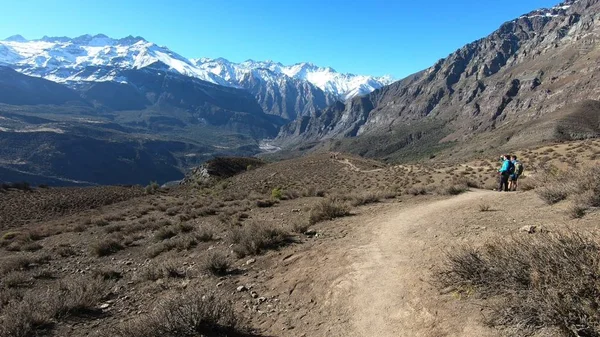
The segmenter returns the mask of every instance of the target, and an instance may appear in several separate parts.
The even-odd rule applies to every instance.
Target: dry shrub
[[[422,195],[426,195],[428,192],[426,188],[424,187],[412,187],[406,190],[406,194],[409,194],[415,196]]]
[[[217,210],[215,208],[211,207],[203,207],[199,209],[194,211],[193,214],[194,217],[200,217],[216,215],[217,214]]]
[[[306,221],[297,220],[299,221],[294,221],[290,226],[292,232],[297,233],[306,233],[310,226]]]
[[[163,227],[158,230],[155,234],[154,236],[157,241],[161,241],[172,238],[173,237],[177,235],[177,231],[175,227],[171,226],[167,227]]]
[[[196,226],[194,224],[188,223],[180,223],[179,226],[179,231],[182,233],[188,233],[193,231],[196,230]]]
[[[324,197],[326,193],[325,192],[324,190],[317,189],[316,187],[312,186],[311,186],[302,191],[302,196],[305,197]]]
[[[231,239],[234,244],[233,251],[240,257],[258,254],[267,249],[276,248],[286,243],[289,238],[289,233],[281,227],[274,226],[263,223],[251,222],[242,226],[233,228],[231,234]]]
[[[479,208],[480,212],[487,212],[491,210],[491,206],[489,204],[483,203],[481,204],[479,204]]]
[[[221,276],[226,274],[230,266],[227,255],[224,251],[214,249],[209,251],[205,256],[202,262],[202,269],[211,273],[217,276]]]
[[[167,241],[155,244],[149,247],[147,251],[147,256],[150,258],[154,258],[165,252],[169,251],[175,248],[176,248],[176,243],[171,240],[167,240]]]
[[[19,271],[15,272],[11,272],[3,276],[1,282],[4,287],[9,288],[19,288],[28,287],[33,284],[33,279],[27,275],[28,274],[24,272]]]
[[[292,200],[300,198],[301,195],[302,194],[295,190],[284,190],[281,196],[281,199],[284,200]]]
[[[0,275],[5,275],[10,272],[17,271],[22,271],[31,269],[35,267],[43,264],[47,264],[50,260],[50,256],[45,254],[40,254],[36,255],[30,254],[23,254],[21,255],[16,255],[10,256],[0,259]]]
[[[154,263],[148,264],[145,268],[141,273],[141,277],[146,280],[154,281],[165,278],[184,278],[186,275],[186,271],[182,267],[171,261],[167,261],[160,263]]]
[[[532,333],[541,328],[558,328],[564,336],[600,336],[600,246],[597,240],[588,235],[569,233],[557,233],[555,234],[540,234],[504,239],[486,245],[480,248],[466,247],[448,253],[445,263],[435,275],[440,286],[445,288],[452,287],[459,292],[471,294],[487,300],[486,304],[494,313],[489,319],[490,324],[496,326],[511,326],[519,330],[521,335]]]
[[[106,238],[101,239],[92,246],[92,250],[95,255],[99,257],[106,256],[113,254],[125,248],[122,243],[122,238],[115,236],[111,236]]]
[[[540,198],[546,202],[546,203],[551,205],[559,202],[566,199],[570,193],[566,190],[570,185],[560,182],[556,182],[554,183],[550,183],[543,186],[537,189],[536,188],[536,192]]]
[[[215,232],[213,226],[209,225],[201,225],[196,231],[195,235],[196,239],[197,239],[202,242],[208,242],[214,240],[215,234]]]
[[[461,194],[467,192],[469,189],[467,185],[459,185],[455,184],[447,187],[441,188],[440,193],[444,195],[449,195],[453,196]]]
[[[171,207],[165,211],[166,214],[170,216],[174,216],[180,213],[180,208],[178,207]]]
[[[105,226],[109,225],[109,221],[104,218],[100,217],[102,218],[99,218],[92,220],[92,222],[94,225],[102,227]]]
[[[22,337],[37,336],[39,331],[46,330],[53,326],[55,319],[63,319],[69,316],[75,316],[95,312],[99,301],[105,296],[110,284],[96,278],[86,278],[82,277],[64,280],[53,286],[41,290],[26,292],[22,298],[16,298],[6,304],[0,317],[0,336]]]
[[[600,166],[597,165],[576,170],[565,172],[551,172],[539,178],[541,186],[535,191],[543,200],[549,204],[554,204],[573,196],[576,207],[584,211],[592,207],[600,207]]]
[[[352,195],[349,199],[350,199],[350,204],[354,207],[370,204],[380,202],[383,197],[383,193],[371,192],[364,192],[364,193]]]
[[[309,216],[309,224],[315,224],[322,221],[331,220],[335,218],[342,217],[350,215],[349,208],[347,205],[339,200],[333,199],[328,198],[328,199],[323,200],[311,209]]]
[[[97,269],[93,270],[93,275],[98,278],[105,280],[116,280],[121,279],[123,275],[120,271],[110,268],[99,268],[101,269]]]
[[[193,290],[170,299],[162,303],[149,314],[128,322],[124,323],[117,327],[111,335],[118,337],[184,337],[207,336],[247,336],[247,329],[241,325],[239,317],[235,316],[232,305],[220,299],[214,295],[206,295]]]

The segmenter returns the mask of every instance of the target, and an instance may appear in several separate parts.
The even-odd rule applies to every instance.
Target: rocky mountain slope
[[[253,94],[267,113],[277,115],[289,119],[295,119],[297,115],[307,115],[327,106],[336,100],[345,100],[358,95],[366,94],[391,82],[392,78],[341,74],[330,68],[322,68],[309,63],[301,63],[291,66],[285,66],[279,63],[247,61],[239,64],[230,62],[224,59],[188,59],[164,47],[159,46],[140,37],[129,36],[121,39],[113,39],[101,34],[96,36],[84,35],[76,38],[58,37],[45,37],[39,40],[28,41],[21,36],[14,36],[0,42],[0,65],[7,65],[27,75],[39,77],[72,86],[84,83],[110,82],[127,84],[131,82],[125,72],[146,69],[155,69],[158,76],[164,75],[160,72],[168,72],[222,86],[247,89]]]
[[[311,141],[342,139],[336,143],[343,149],[345,144],[353,144],[345,148],[386,158],[390,158],[409,144],[422,142],[428,146],[456,141],[463,144],[479,135],[490,132],[505,135],[494,146],[505,144],[523,127],[532,127],[528,123],[552,117],[554,113],[581,101],[600,98],[600,86],[597,81],[600,58],[600,0],[580,0],[564,2],[552,8],[537,10],[504,24],[489,36],[464,46],[429,68],[378,90],[364,97],[356,97],[345,104],[336,104],[309,117],[300,118],[283,128],[278,138],[279,143],[290,145]],[[594,126],[590,131],[577,137],[598,136],[600,127]],[[527,141],[534,142],[543,138],[533,133]],[[351,142],[342,138],[360,136]]]
[[[218,154],[235,155],[251,155],[259,153],[259,139],[274,136],[284,120],[265,114],[252,95],[241,89],[221,86],[173,73],[146,68],[121,72],[128,78],[128,83],[106,82],[84,82],[70,87],[41,78],[28,76],[7,67],[0,66],[0,166],[3,179],[9,181],[24,179],[38,183],[67,184],[146,184],[153,179],[163,182],[182,178],[184,170]]]

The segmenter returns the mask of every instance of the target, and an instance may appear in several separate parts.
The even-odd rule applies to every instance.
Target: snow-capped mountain
[[[343,100],[359,95],[363,95],[392,82],[391,77],[374,77],[339,73],[331,68],[318,67],[309,63],[301,63],[289,66],[269,61],[263,62],[248,61],[241,63],[235,63],[222,59],[188,59],[168,49],[147,41],[141,37],[130,36],[120,39],[114,39],[101,34],[93,36],[85,35],[76,38],[60,37],[44,37],[38,40],[28,40],[18,34],[0,42],[0,65],[8,65],[25,74],[63,83],[76,82],[97,82],[106,81],[127,82],[119,74],[120,70],[129,69],[140,69],[151,66],[224,86],[240,87],[242,79],[256,69],[267,69],[271,71],[270,76],[260,77],[266,81],[278,81],[283,76],[308,82],[327,93]]]
[[[552,17],[557,17],[565,14],[566,11],[573,5],[580,0],[569,0],[564,2],[550,8],[542,8],[531,12],[527,14],[520,17],[519,19],[524,18],[545,17],[551,18]]]
[[[161,47],[140,37],[129,36],[122,39],[113,39],[101,34],[96,36],[84,35],[73,39],[65,37],[45,37],[39,40],[28,41],[21,36],[13,36],[0,42],[0,64],[8,65],[25,74],[32,76],[41,77],[58,83],[73,82],[98,82],[109,81],[126,82],[119,75],[119,70],[130,69],[140,69],[154,65],[162,64],[170,71],[216,84],[223,85],[229,85],[225,80],[211,73],[198,68],[185,58],[165,47]]]
[[[392,78],[388,76],[378,77],[339,73],[330,67],[320,67],[310,63],[300,63],[288,66],[272,61],[256,61],[250,60],[240,63],[234,63],[222,58],[214,59],[203,58],[199,59],[192,59],[192,62],[200,68],[217,75],[233,84],[239,84],[242,78],[246,75],[259,69],[266,69],[271,71],[264,79],[268,81],[273,81],[282,76],[286,76],[294,79],[306,81],[327,93],[333,95],[341,100],[346,100],[356,96],[364,95],[393,82]]]

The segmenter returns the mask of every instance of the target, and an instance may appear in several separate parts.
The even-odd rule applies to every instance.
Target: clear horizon
[[[544,0],[526,0],[484,4],[475,0],[461,0],[451,3],[439,0],[427,2],[393,3],[383,0],[366,1],[360,0],[345,1],[334,0],[323,3],[311,0],[296,3],[267,0],[252,1],[234,0],[224,3],[215,0],[193,1],[175,0],[168,4],[158,1],[126,1],[109,0],[101,3],[83,3],[73,0],[65,0],[54,3],[34,1],[5,4],[3,10],[12,13],[0,22],[0,40],[16,34],[31,40],[39,39],[45,36],[77,36],[103,34],[113,38],[121,38],[129,35],[140,36],[151,42],[164,46],[186,58],[221,57],[236,63],[251,59],[258,61],[272,60],[286,65],[308,62],[344,73],[380,76],[388,75],[399,79],[424,69],[466,44],[489,35],[503,23],[535,9],[556,5],[560,1]]]

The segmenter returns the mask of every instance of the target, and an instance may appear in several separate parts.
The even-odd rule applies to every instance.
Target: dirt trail
[[[358,167],[349,160],[348,159],[344,159],[342,160],[338,160],[338,162],[344,164],[348,166],[351,170],[363,173],[381,172],[385,169],[382,168],[367,170],[363,170]]]
[[[439,265],[445,250],[483,232],[472,220],[483,214],[476,209],[480,203],[510,202],[511,194],[477,190],[444,199],[413,201],[405,203],[383,204],[366,209],[358,216],[341,220],[338,228],[346,228],[340,238],[294,255],[293,262],[285,261],[281,275],[285,275],[282,283],[295,289],[289,299],[303,304],[309,298],[309,304],[298,305],[297,321],[294,325],[303,327],[303,336],[412,336],[499,336],[498,331],[483,326],[483,314],[478,307],[449,295],[442,295],[431,283],[432,267]],[[277,335],[298,336],[298,329],[289,332]]]
[[[434,295],[424,281],[428,272],[430,252],[434,247],[439,249],[440,236],[447,236],[442,227],[453,226],[446,221],[461,221],[451,215],[462,206],[478,201],[483,197],[489,196],[490,192],[478,191],[464,194],[460,196],[444,200],[431,202],[400,210],[392,214],[386,214],[374,218],[363,225],[373,228],[373,236],[370,243],[353,249],[349,252],[353,259],[352,271],[348,276],[351,286],[352,323],[348,330],[348,336],[427,336],[440,335],[477,336],[494,335],[472,320],[458,322],[456,326],[449,326],[442,321],[445,317],[438,316],[441,305],[427,295]]]

